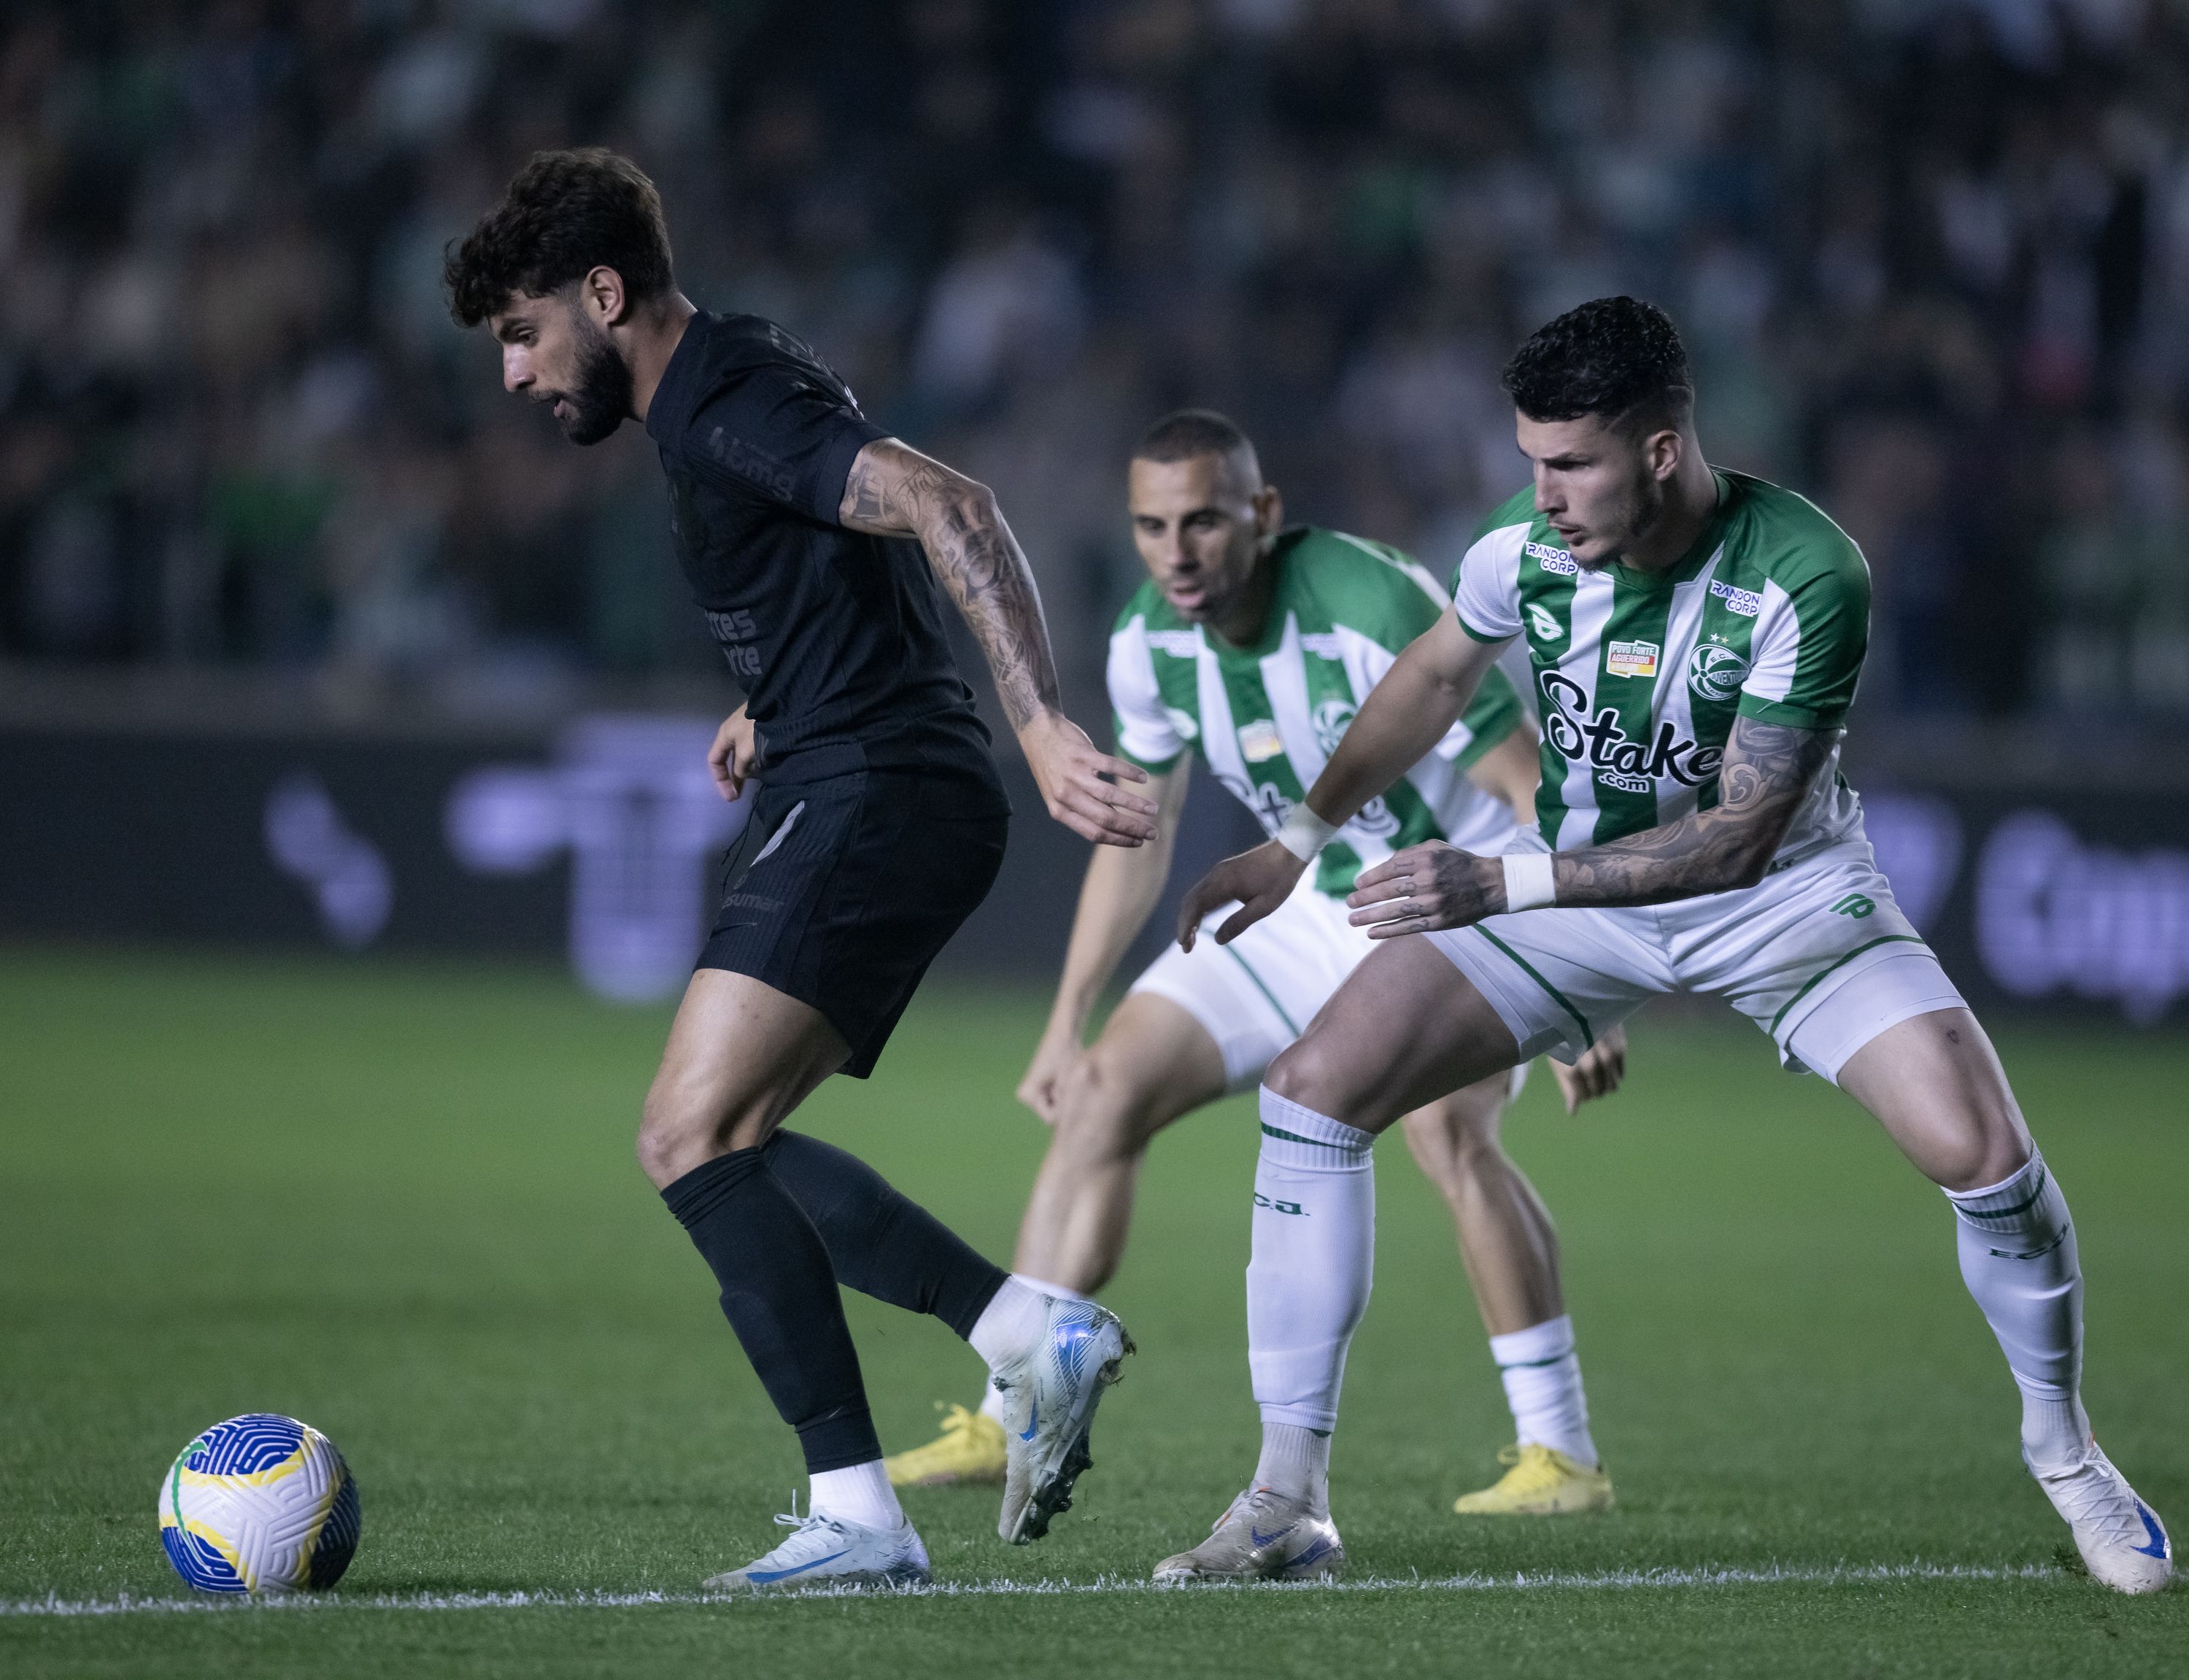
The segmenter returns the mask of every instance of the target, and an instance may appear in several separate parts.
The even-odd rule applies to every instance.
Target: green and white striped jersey
[[[1273,835],[1315,781],[1361,702],[1406,646],[1436,622],[1449,603],[1429,574],[1398,550],[1343,533],[1303,527],[1282,533],[1267,563],[1278,568],[1276,588],[1262,641],[1236,648],[1175,612],[1151,581],[1128,602],[1111,635],[1107,674],[1119,753],[1155,773],[1168,770],[1190,747]],[[1347,824],[1321,854],[1316,886],[1332,897],[1349,894],[1360,871],[1408,846],[1438,837],[1476,852],[1501,852],[1514,826],[1510,808],[1468,781],[1465,770],[1523,723],[1518,696],[1501,674],[1492,672],[1461,720],[1425,758]]]
[[[1756,478],[1719,470],[1717,510],[1688,554],[1667,572],[1648,576],[1615,562],[1594,572],[1580,567],[1534,510],[1532,489],[1518,494],[1491,515],[1455,575],[1455,609],[1462,629],[1483,642],[1525,635],[1541,705],[1542,774],[1536,809],[1541,834],[1554,851],[1588,846],[1659,826],[1718,802],[1718,765],[1735,715],[1812,730],[1838,727],[1852,700],[1866,648],[1870,589],[1867,565],[1855,543],[1807,499]],[[1780,846],[1783,860],[1859,830],[1860,804],[1839,775],[1836,748]]]

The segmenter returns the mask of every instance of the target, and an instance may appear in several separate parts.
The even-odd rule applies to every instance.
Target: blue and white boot
[[[998,1529],[1002,1539],[1021,1545],[1045,1536],[1052,1518],[1069,1508],[1075,1480],[1092,1463],[1088,1441],[1092,1417],[1104,1390],[1117,1379],[1123,1358],[1134,1348],[1117,1316],[1094,1302],[1049,1298],[1044,1331],[1022,1356],[993,1373],[993,1381],[1005,1399],[1006,1482]]]
[[[800,1517],[795,1510],[776,1516],[777,1524],[793,1529],[793,1533],[771,1551],[741,1568],[712,1576],[703,1584],[707,1590],[727,1593],[762,1593],[815,1588],[891,1588],[926,1585],[930,1579],[930,1560],[921,1541],[908,1519],[893,1529],[875,1528],[820,1512]]]
[[[2160,1591],[2174,1580],[2173,1548],[2163,1523],[2091,1439],[2078,1462],[2062,1467],[2028,1465],[2032,1474],[2070,1528],[2083,1559],[2093,1579],[2118,1592],[2136,1595]]]

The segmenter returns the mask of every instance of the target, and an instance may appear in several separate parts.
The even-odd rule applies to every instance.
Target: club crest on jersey
[[[1312,715],[1312,725],[1317,745],[1326,758],[1335,753],[1339,741],[1355,715],[1355,708],[1349,700],[1332,696],[1317,704]]]
[[[1751,662],[1730,648],[1717,643],[1700,643],[1692,650],[1688,662],[1687,681],[1692,691],[1700,699],[1721,704],[1735,697],[1751,670]]]
[[[1539,687],[1544,697],[1543,734],[1553,748],[1570,762],[1586,762],[1604,782],[1628,792],[1649,792],[1658,779],[1668,777],[1687,786],[1698,786],[1717,775],[1722,755],[1720,747],[1700,747],[1695,740],[1682,738],[1671,720],[1660,721],[1653,738],[1637,741],[1626,735],[1616,707],[1604,706],[1592,720],[1587,717],[1587,693],[1577,682],[1554,669],[1541,673]]]
[[[1654,642],[1642,640],[1621,641],[1615,640],[1608,646],[1607,668],[1609,674],[1626,678],[1654,679],[1657,674],[1660,646]]]
[[[1566,632],[1554,615],[1539,603],[1530,603],[1527,609],[1534,633],[1537,640],[1547,642],[1559,640]]]
[[[1262,763],[1280,756],[1284,751],[1281,736],[1271,719],[1259,719],[1238,725],[1237,736],[1242,757],[1249,763]]]
[[[1537,561],[1541,570],[1547,572],[1569,577],[1576,575],[1578,569],[1577,563],[1568,550],[1536,541],[1528,541],[1524,546],[1525,554]]]

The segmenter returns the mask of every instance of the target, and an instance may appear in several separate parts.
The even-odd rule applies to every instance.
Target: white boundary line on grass
[[[1440,1577],[1364,1577],[1331,1582],[1261,1583],[1163,1588],[1145,1580],[1106,1576],[1088,1582],[993,1581],[947,1583],[878,1592],[820,1587],[766,1595],[775,1599],[859,1597],[926,1598],[1064,1597],[1218,1590],[1299,1593],[1416,1591],[1472,1593],[1717,1588],[1792,1585],[1847,1585],[1914,1581],[2004,1581],[2062,1578],[2066,1571],[2049,1564],[1988,1566],[1915,1564],[1817,1567],[1658,1569],[1570,1573],[1557,1571]],[[60,1598],[0,1601],[0,1617],[82,1617],[276,1610],[455,1611],[526,1609],[620,1610],[665,1606],[723,1605],[749,1602],[744,1597],[699,1593],[564,1593],[535,1592],[385,1594],[364,1597],[297,1593],[262,1597]]]

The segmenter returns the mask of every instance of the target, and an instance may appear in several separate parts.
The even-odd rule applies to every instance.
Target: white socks
[[[2032,1468],[2058,1468],[2080,1461],[2091,1436],[2078,1395],[2082,1344],[2082,1284],[2076,1242],[2064,1197],[2038,1153],[2022,1170],[1998,1184],[1971,1191],[1945,1192],[1956,1210],[1960,1262],[1966,1286],[1985,1315],[2023,1395],[2022,1440]]]
[[[1001,1301],[1016,1286],[1049,1297],[1073,1301],[1090,1301],[1093,1297],[1065,1287],[1014,1274],[995,1299]],[[1000,1424],[1005,1418],[1005,1401],[992,1374],[985,1387],[979,1412]],[[1021,1326],[1024,1305],[1015,1298],[1004,1309],[1010,1321],[1008,1327],[1001,1321],[995,1326],[1001,1343]],[[995,1300],[975,1325],[971,1345],[981,1352],[982,1326],[988,1324],[987,1311],[994,1309]],[[1036,1335],[1046,1322],[1045,1316],[1032,1322]]]
[[[1520,1443],[1547,1446],[1591,1469],[1598,1466],[1598,1457],[1588,1428],[1587,1407],[1570,1318],[1564,1315],[1517,1332],[1490,1337],[1490,1351],[1499,1369]]]
[[[1264,1423],[1260,1457],[1254,1474],[1253,1486],[1269,1488],[1287,1497],[1305,1501],[1312,1515],[1328,1516],[1328,1475],[1331,1445],[1330,1435],[1285,1423]]]
[[[1314,1113],[1263,1087],[1260,1095],[1262,1138],[1253,1194],[1252,1258],[1247,1272],[1248,1340],[1253,1393],[1264,1423],[1326,1434],[1334,1428],[1347,1346],[1366,1310],[1372,1281],[1374,1214],[1372,1135]]]
[[[975,1351],[987,1363],[992,1372],[1019,1358],[1041,1335],[1048,1324],[1046,1286],[1015,1275],[1009,1277],[976,1321],[968,1339]]]
[[[882,1530],[893,1530],[905,1522],[903,1514],[880,1458],[851,1467],[814,1474],[810,1476],[809,1510]]]

